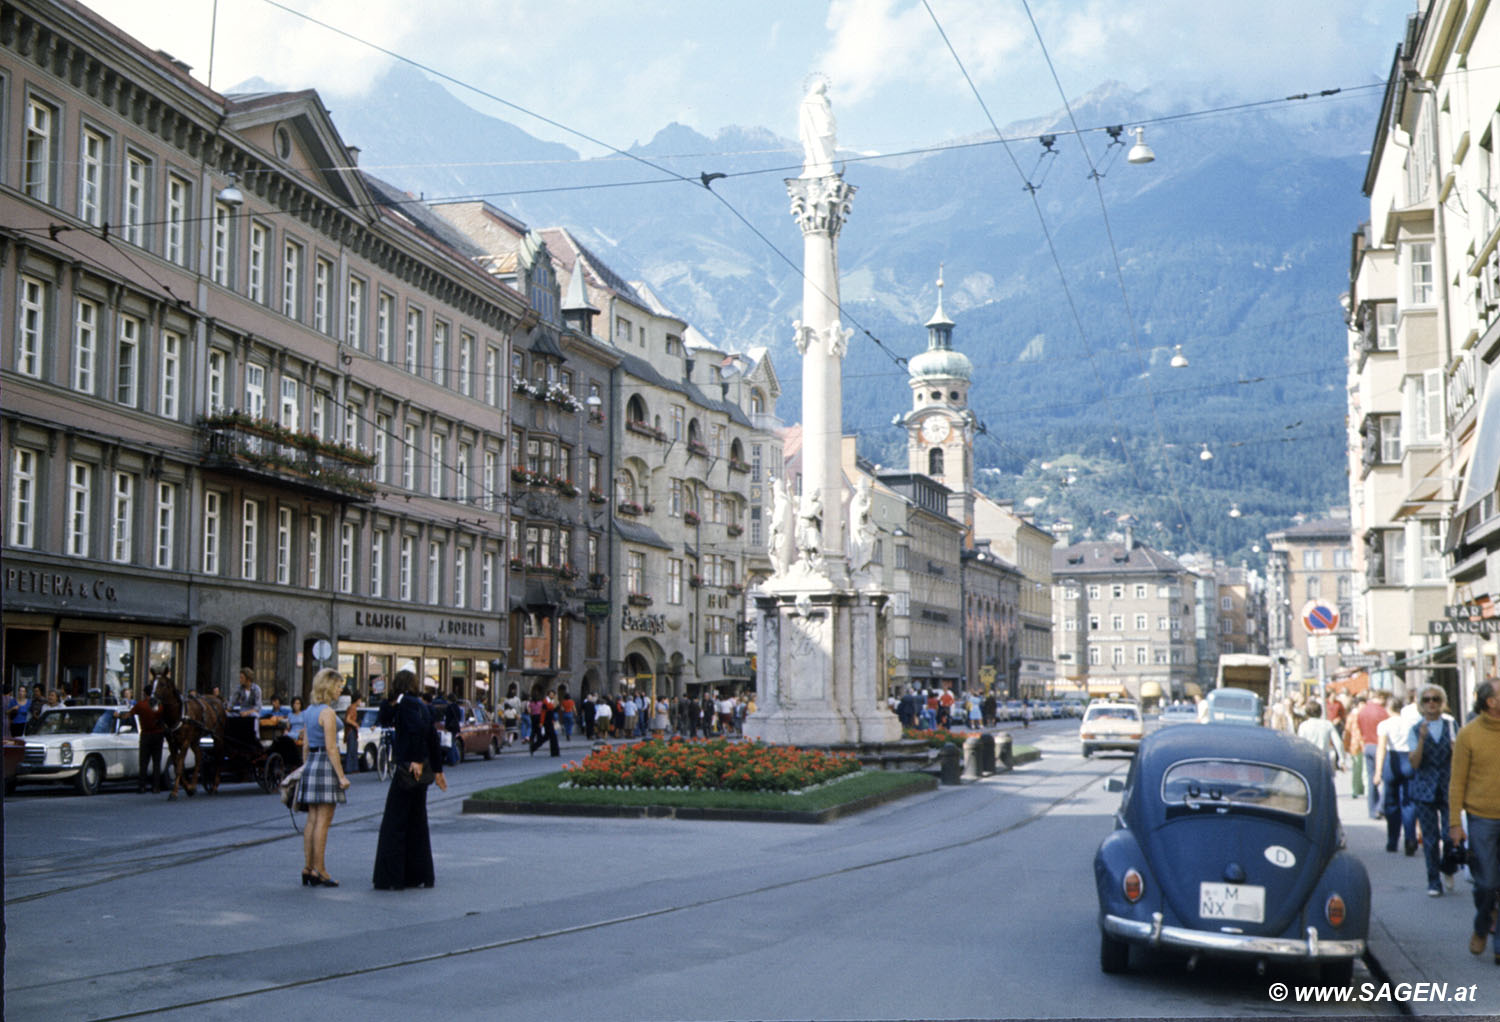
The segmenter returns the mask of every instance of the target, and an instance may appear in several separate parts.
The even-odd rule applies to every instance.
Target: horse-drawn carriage
[[[180,786],[192,797],[201,776],[206,790],[213,792],[227,775],[239,781],[254,780],[266,793],[276,792],[285,775],[302,764],[300,745],[285,734],[287,725],[227,714],[221,698],[189,693],[185,700],[169,685],[155,685],[152,690],[161,703],[163,722],[167,729],[171,772],[170,798],[174,800]],[[191,781],[185,775],[191,770]]]

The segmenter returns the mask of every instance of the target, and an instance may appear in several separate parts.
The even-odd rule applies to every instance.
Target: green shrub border
[[[924,772],[866,770],[799,795],[762,792],[711,791],[659,791],[559,788],[568,775],[560,771],[518,783],[479,791],[463,801],[463,813],[504,813],[621,818],[666,818],[763,822],[823,823],[936,787],[937,778]]]

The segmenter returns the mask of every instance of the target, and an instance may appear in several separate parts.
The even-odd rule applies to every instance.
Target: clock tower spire
[[[909,362],[909,381],[913,394],[912,409],[897,421],[903,421],[908,431],[909,471],[927,475],[951,490],[948,514],[965,524],[971,543],[973,520],[973,448],[976,420],[967,403],[973,368],[969,358],[952,347],[953,322],[943,308],[943,267],[940,263],[937,285],[937,308],[927,322],[928,348]]]

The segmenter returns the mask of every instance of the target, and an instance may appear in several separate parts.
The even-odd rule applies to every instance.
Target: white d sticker
[[[1285,847],[1278,845],[1273,845],[1266,848],[1264,854],[1268,861],[1277,867],[1289,869],[1296,866],[1296,856],[1292,851]]]

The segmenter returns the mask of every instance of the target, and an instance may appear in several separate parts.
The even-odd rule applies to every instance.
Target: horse
[[[205,735],[213,736],[215,765],[210,769],[204,784],[205,790],[211,793],[217,790],[218,780],[217,760],[223,753],[226,712],[222,698],[190,693],[184,703],[174,685],[157,680],[152,687],[152,695],[160,701],[162,717],[174,766],[174,781],[168,800],[176,800],[179,786],[192,798],[203,770],[204,758],[199,744]],[[188,782],[185,777],[184,762],[188,750],[193,752],[194,765],[192,781]]]

